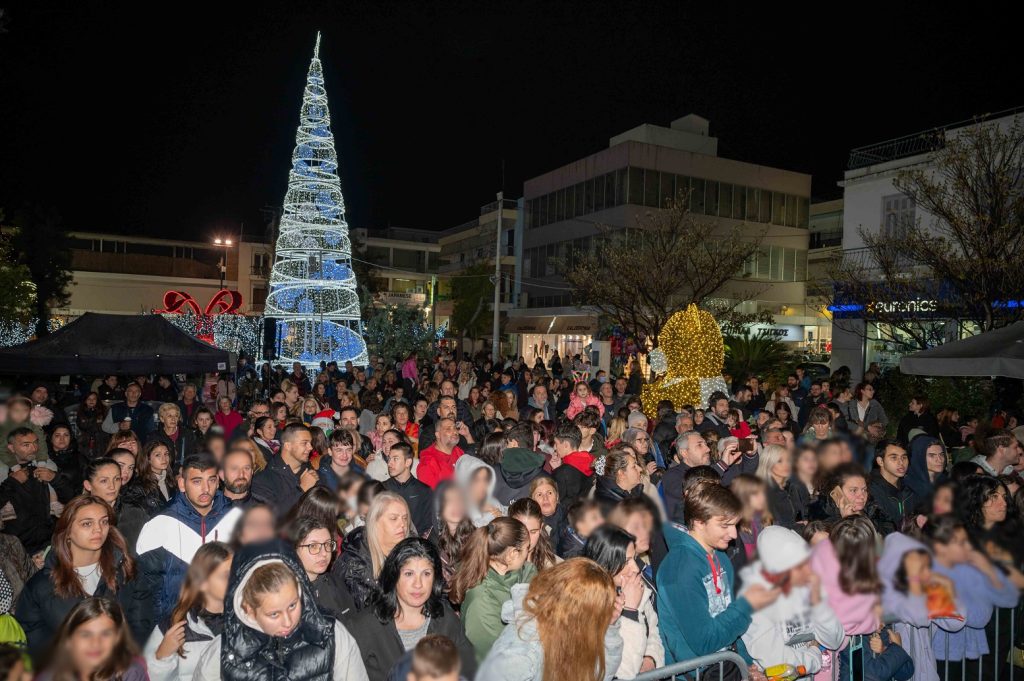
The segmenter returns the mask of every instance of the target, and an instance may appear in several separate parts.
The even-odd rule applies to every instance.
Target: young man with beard
[[[252,494],[259,500],[270,505],[279,519],[284,517],[304,493],[319,483],[319,474],[310,465],[310,456],[312,449],[312,437],[309,428],[302,424],[291,423],[282,430],[280,449],[278,455],[269,460],[266,467],[252,478]]]
[[[152,579],[156,593],[156,621],[169,615],[176,602],[189,565],[199,547],[210,541],[229,541],[242,510],[233,506],[219,490],[220,481],[216,463],[211,454],[201,453],[187,456],[178,477],[179,493],[165,510],[145,524],[136,543],[136,551],[143,571]]]
[[[734,570],[725,550],[737,536],[736,526],[743,512],[742,502],[731,492],[712,479],[698,483],[689,490],[684,500],[686,525],[671,523],[664,528],[669,552],[659,568],[656,579],[659,620],[667,665],[727,649],[736,651],[750,666],[752,662],[741,639],[751,624],[752,613],[770,604],[778,598],[780,591],[755,584],[737,599],[733,593]],[[765,679],[756,666],[750,667],[751,679]],[[739,671],[732,670],[738,680]],[[732,678],[727,671],[723,678]]]
[[[223,494],[234,506],[244,509],[257,502],[253,499],[251,489],[253,474],[253,465],[252,454],[246,449],[240,447],[229,450],[222,459],[219,472],[219,476],[223,484]]]

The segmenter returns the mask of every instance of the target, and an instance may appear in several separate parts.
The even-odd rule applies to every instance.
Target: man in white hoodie
[[[753,661],[763,669],[780,664],[805,667],[807,676],[820,671],[822,664],[821,647],[832,650],[838,649],[844,641],[843,626],[822,595],[819,577],[809,568],[810,547],[798,533],[780,526],[771,526],[762,530],[757,540],[758,560],[742,569],[739,574],[743,584],[739,597],[755,584],[780,588],[782,593],[771,605],[753,613],[751,624],[742,639]]]

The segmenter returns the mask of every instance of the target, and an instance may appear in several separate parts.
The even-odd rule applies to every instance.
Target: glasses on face
[[[298,548],[303,548],[307,550],[310,555],[319,555],[322,551],[333,552],[337,547],[337,543],[332,540],[331,541],[319,543],[310,543],[299,545]]]

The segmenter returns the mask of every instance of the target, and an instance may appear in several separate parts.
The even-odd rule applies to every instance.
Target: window
[[[584,198],[584,183],[581,182],[574,185],[575,205],[575,215],[580,216],[587,213]]]
[[[627,168],[623,168],[615,171],[615,180],[616,192],[615,205],[624,205],[627,201],[627,185],[629,169]]]
[[[787,282],[795,280],[795,265],[796,249],[786,248],[784,251],[784,260],[782,270],[782,280]]]
[[[779,192],[774,192],[772,195],[772,200],[771,223],[778,225],[785,225],[785,196]]]
[[[605,206],[605,187],[603,177],[598,177],[591,180],[588,185],[588,189],[592,189],[594,195],[593,206],[593,210],[596,211],[604,210]]]
[[[883,209],[882,223],[883,235],[889,237],[904,236],[914,223],[915,217],[915,207],[913,201],[905,195],[898,194],[883,197],[882,201]]]
[[[630,167],[628,170],[628,198],[627,203],[635,205],[643,205],[643,184],[644,172],[642,168]]]
[[[733,187],[733,203],[732,218],[739,220],[746,220],[746,192],[744,187],[738,186]]]
[[[615,197],[616,197],[616,174],[613,172],[605,175],[604,178],[605,191],[604,202],[606,209],[617,205]]]
[[[712,216],[718,216],[719,212],[719,208],[718,204],[719,200],[719,182],[710,180],[706,182],[705,201],[706,214]]]
[[[656,208],[660,205],[659,200],[660,180],[658,171],[645,169],[643,185],[644,189],[644,196],[643,205],[650,207]]]
[[[755,222],[759,221],[759,207],[760,193],[759,189],[747,187],[746,190],[746,220]]]
[[[754,276],[759,279],[770,279],[771,275],[770,268],[770,262],[771,246],[762,246],[757,255],[757,268]]]
[[[797,203],[798,203],[797,222],[796,226],[802,228],[808,228],[809,216],[809,198],[798,198]]]
[[[660,199],[662,208],[668,208],[669,204],[676,198],[675,187],[675,176],[670,173],[661,173],[660,182]]]
[[[260,306],[264,305],[267,297],[268,289],[264,286],[253,286],[252,290],[252,294],[250,302],[251,306]]]
[[[762,223],[767,223],[771,222],[772,202],[772,193],[766,190],[759,190],[760,198],[760,202],[757,220]]]
[[[797,227],[797,197],[787,194],[786,199],[785,224],[791,227]]]
[[[733,185],[725,183],[720,183],[719,188],[719,215],[722,217],[731,218],[733,215],[732,211],[733,203]]]
[[[697,214],[705,214],[705,180],[697,178],[691,178],[691,204],[693,212]]]

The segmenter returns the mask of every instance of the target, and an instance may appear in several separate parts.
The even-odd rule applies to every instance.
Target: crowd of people
[[[655,413],[644,414],[638,366],[614,378],[574,357],[498,362],[412,355],[363,367],[325,362],[312,377],[304,367],[248,367],[183,382],[172,376],[76,377],[63,400],[39,382],[7,400],[0,422],[0,520],[0,667],[10,680],[30,669],[59,681],[263,679],[554,681],[625,679],[677,662],[728,650],[742,657],[751,679],[850,676],[854,641],[864,642],[856,668],[864,679],[933,681],[946,673],[984,674],[991,664],[992,613],[1016,605],[1024,580],[1022,428],[1011,412],[962,419],[950,406],[933,415],[927,395],[916,395],[895,428],[878,399],[876,372],[851,385],[849,370],[814,379],[799,369],[773,386],[755,376],[735,377],[733,394],[714,393],[703,406],[660,402]],[[739,679],[738,668],[709,668],[704,678]]]

